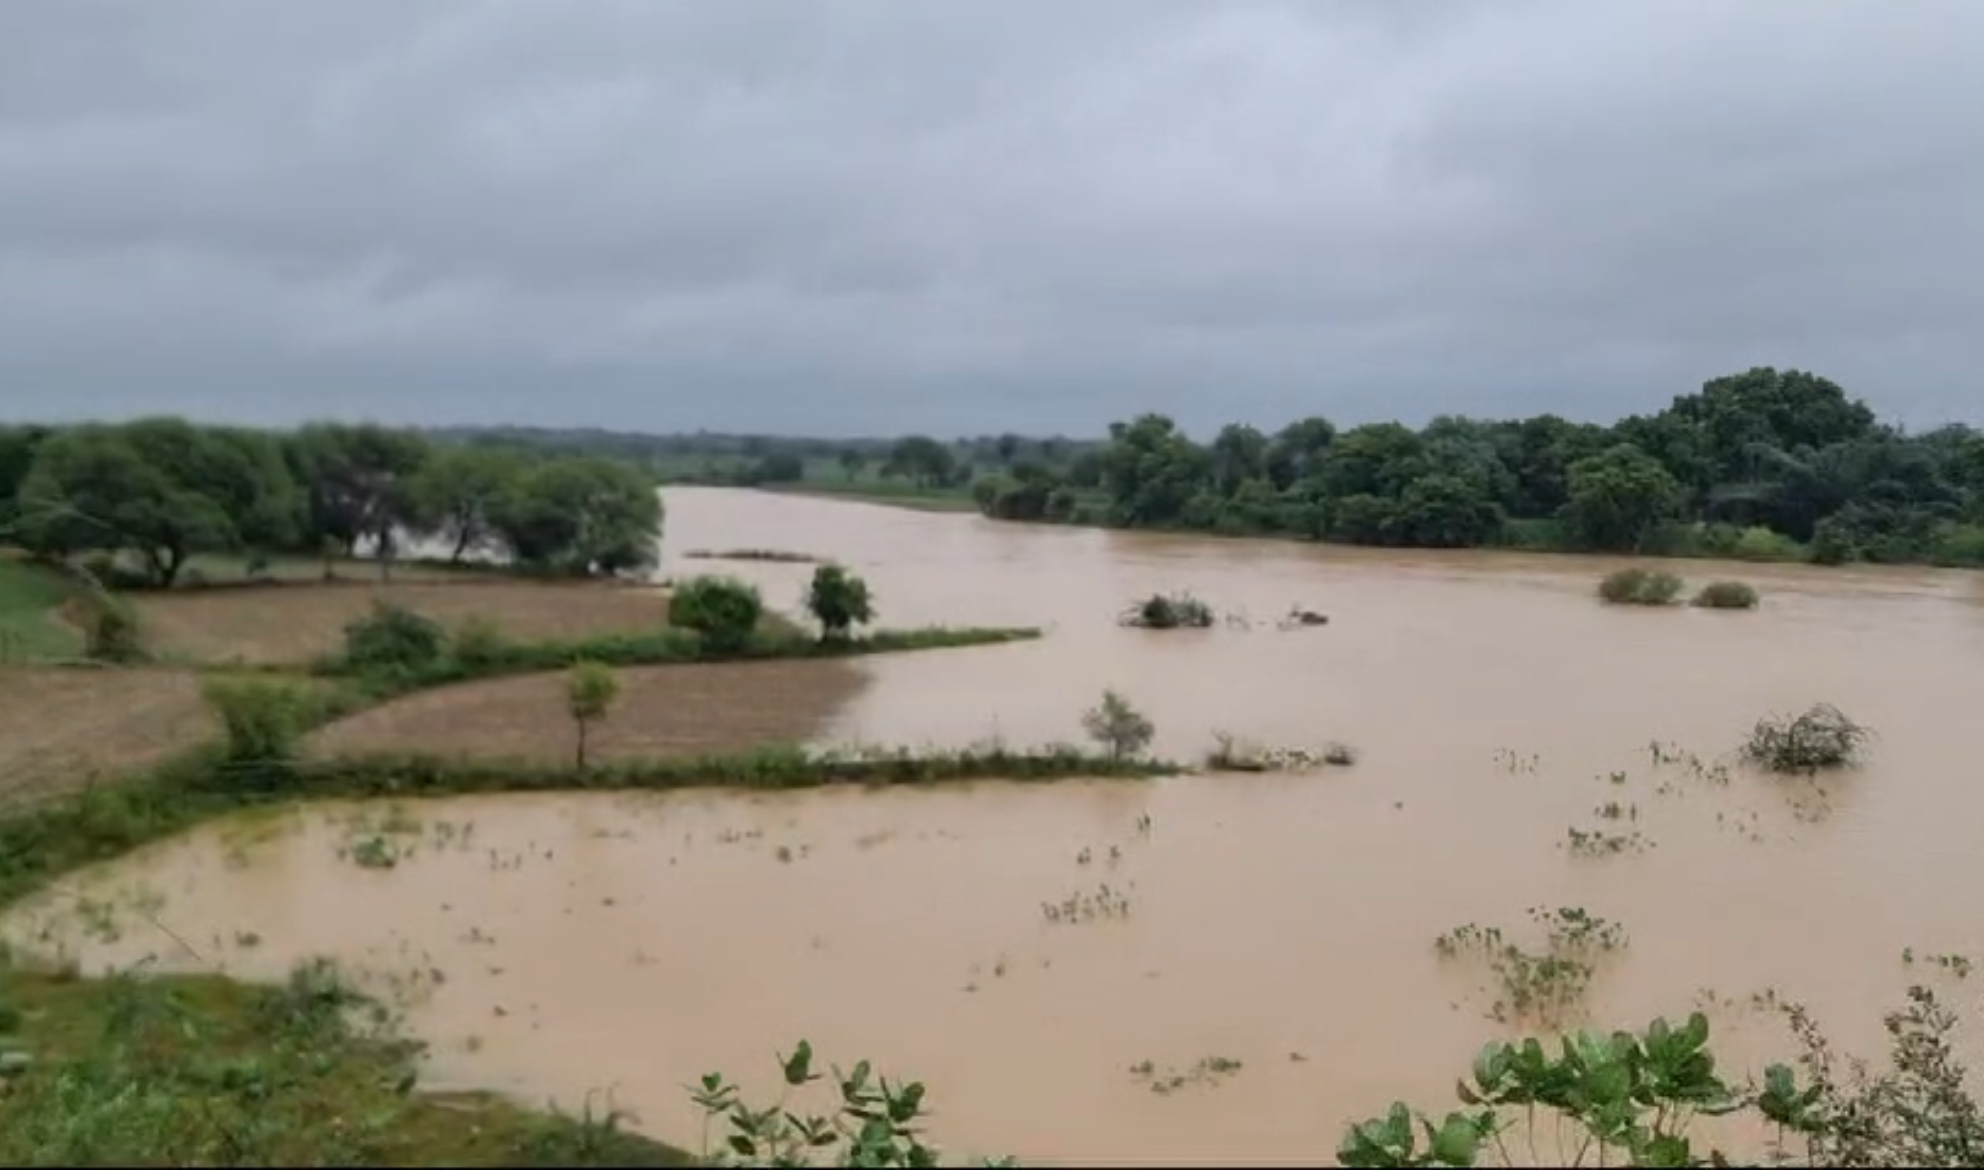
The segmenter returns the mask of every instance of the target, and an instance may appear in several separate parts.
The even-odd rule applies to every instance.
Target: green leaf
[[[743,1156],[748,1157],[756,1156],[756,1144],[749,1136],[740,1133],[729,1136],[728,1143],[734,1151]]]
[[[1449,1166],[1466,1167],[1473,1165],[1478,1152],[1481,1136],[1474,1120],[1460,1113],[1450,1113],[1440,1128],[1430,1139],[1430,1152],[1437,1161]]]
[[[808,1041],[801,1040],[790,1058],[782,1061],[785,1081],[787,1085],[797,1087],[811,1079],[810,1064],[812,1057],[812,1050]]]

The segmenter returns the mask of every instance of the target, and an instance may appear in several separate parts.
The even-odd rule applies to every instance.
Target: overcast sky
[[[1546,0],[1371,2],[548,0],[95,3],[91,0],[0,1],[0,415],[53,418],[164,412],[271,424],[313,417],[819,433],[1087,432],[1150,408],[1197,429],[1321,413],[1344,421],[1549,411],[1609,421],[1755,363],[1816,369],[1908,424],[1984,419],[1984,1]]]

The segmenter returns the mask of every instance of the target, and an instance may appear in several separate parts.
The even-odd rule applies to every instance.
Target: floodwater
[[[936,1141],[958,1154],[1015,1154],[1027,1163],[1329,1160],[1345,1124],[1402,1098],[1441,1113],[1479,1043],[1514,1031],[1490,1019],[1491,976],[1434,954],[1435,936],[1472,921],[1533,943],[1528,907],[1579,906],[1621,924],[1630,943],[1601,965],[1587,1004],[1608,1028],[1709,1007],[1719,1051],[1739,1068],[1791,1051],[1773,1014],[1747,1006],[1762,991],[1808,1003],[1840,1045],[1879,1052],[1881,1016],[1918,980],[1972,1015],[1971,986],[1927,956],[1984,957],[1980,792],[1971,737],[1984,684],[1984,578],[1948,573],[1671,564],[1692,583],[1738,575],[1765,592],[1752,614],[1601,607],[1592,590],[1609,563],[1576,558],[1362,552],[1304,545],[1113,534],[711,489],[668,490],[668,549],[760,546],[834,556],[868,577],[885,624],[1041,624],[1041,642],[863,660],[871,684],[840,714],[829,740],[959,746],[996,735],[1015,745],[1080,738],[1079,713],[1114,686],[1153,718],[1159,754],[1195,758],[1219,731],[1271,745],[1354,744],[1359,763],[1321,773],[761,795],[722,792],[457,799],[385,809],[324,808],[253,826],[217,826],[82,877],[12,917],[10,930],[76,949],[91,967],[140,959],[277,977],[297,958],[329,952],[393,980],[442,1083],[502,1088],[572,1106],[606,1090],[655,1134],[694,1145],[698,1121],[680,1086],[712,1068],[769,1087],[774,1054],[806,1036],[822,1056],[928,1082]],[[1726,761],[1755,719],[1825,701],[1878,730],[1868,767],[1822,785],[1658,763],[1649,744]],[[1135,596],[1178,588],[1254,619],[1255,627],[1152,633],[1116,628],[1114,615]],[[663,574],[734,571],[792,610],[811,569],[799,564],[669,562]],[[1587,858],[1565,848],[1571,827],[1639,836],[1640,848]],[[76,897],[132,899],[146,894],[113,942]],[[1110,913],[1053,922],[1042,909],[1108,884]],[[1328,627],[1277,632],[1272,620],[1295,603],[1330,614]],[[408,854],[389,870],[355,862],[373,836]],[[1166,1094],[1130,1068],[1189,1075]],[[1189,1076],[1206,1057],[1242,1063],[1224,1076]]]

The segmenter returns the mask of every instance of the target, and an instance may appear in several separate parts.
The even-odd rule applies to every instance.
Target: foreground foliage
[[[1485,1045],[1456,1091],[1464,1107],[1435,1120],[1397,1101],[1384,1116],[1350,1126],[1337,1152],[1341,1165],[1362,1167],[1473,1166],[1491,1146],[1499,1164],[1682,1166],[1731,1164],[1722,1151],[1704,1148],[1690,1131],[1695,1118],[1748,1113],[1768,1122],[1776,1134],[1772,1162],[1834,1167],[1975,1166],[1984,1161],[1984,1115],[1967,1088],[1967,1071],[1953,1057],[1949,1035],[1956,1021],[1927,988],[1911,987],[1908,1006],[1887,1016],[1891,1067],[1877,1073],[1859,1065],[1843,1070],[1804,1008],[1788,1008],[1805,1078],[1783,1063],[1767,1067],[1761,1086],[1733,1086],[1717,1072],[1706,1016],[1696,1012],[1680,1027],[1658,1018],[1641,1033],[1583,1031],[1560,1038],[1555,1051],[1538,1039]],[[1559,1124],[1537,1126],[1538,1114]]]
[[[83,981],[70,973],[0,962],[0,1031],[11,1031],[31,1062],[0,1085],[0,1165],[261,1166],[275,1165],[662,1166],[691,1164],[688,1154],[620,1129],[616,1120],[534,1113],[485,1094],[428,1095],[419,1089],[416,1066],[420,1045],[401,1039],[381,1009],[351,992],[327,963],[304,964],[281,987],[256,986],[213,976],[119,976]]]

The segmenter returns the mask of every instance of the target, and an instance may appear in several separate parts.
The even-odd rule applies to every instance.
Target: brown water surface
[[[1479,554],[1398,554],[1033,527],[787,496],[669,490],[668,548],[789,548],[838,556],[870,579],[886,624],[1041,624],[1042,642],[862,661],[871,681],[836,717],[826,739],[957,745],[996,734],[1016,744],[1079,737],[1079,712],[1114,685],[1153,717],[1161,754],[1192,757],[1220,730],[1272,744],[1354,743],[1361,762],[1325,773],[854,792],[473,798],[407,805],[398,827],[380,810],[321,809],[274,822],[216,827],[97,871],[13,915],[10,930],[78,948],[92,967],[143,957],[275,977],[298,957],[329,952],[399,979],[416,1030],[436,1043],[435,1076],[568,1103],[607,1087],[655,1133],[693,1141],[696,1120],[679,1086],[713,1067],[764,1085],[772,1054],[804,1035],[824,1054],[928,1081],[944,1146],[1041,1162],[1327,1160],[1345,1123],[1402,1096],[1442,1111],[1476,1046],[1508,1031],[1484,1016],[1492,996],[1478,971],[1436,959],[1432,939],[1466,921],[1524,930],[1527,907],[1578,905],[1623,924],[1631,945],[1601,971],[1589,1003],[1600,1023],[1623,1026],[1768,989],[1811,1003],[1839,1042],[1867,1049],[1910,978],[1942,986],[1969,1015],[1968,985],[1901,960],[1903,948],[1984,958],[1984,928],[1970,899],[1984,878],[1970,732],[1984,688],[1984,606],[1976,577],[1929,571],[1841,571],[1674,563],[1693,582],[1738,575],[1766,594],[1757,613],[1608,608],[1594,600],[1600,560]],[[1716,762],[1763,716],[1829,700],[1880,731],[1869,767],[1821,786],[1736,772],[1725,782],[1652,759],[1654,740]],[[1116,628],[1113,615],[1135,596],[1181,587],[1257,627],[1157,634]],[[1779,1026],[1744,1008],[1717,1007],[1718,1048],[1743,1064],[1784,1049]],[[131,914],[113,943],[73,899],[144,888],[164,899],[151,913],[199,957]],[[666,563],[664,573],[735,572],[794,610],[810,565]],[[1243,1062],[1238,1072],[1159,1095],[1128,1071],[1137,1062],[1182,1070],[1214,1055]],[[1127,917],[1052,923],[1041,908],[1106,883],[1128,901]],[[1593,860],[1564,849],[1569,827],[1640,833],[1651,848]],[[357,866],[350,849],[373,835],[416,846],[394,869]],[[1271,621],[1294,603],[1329,613],[1329,627],[1280,633]],[[1638,818],[1606,822],[1593,809],[1614,800]]]

